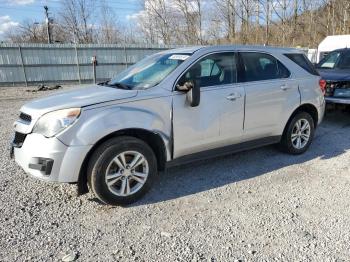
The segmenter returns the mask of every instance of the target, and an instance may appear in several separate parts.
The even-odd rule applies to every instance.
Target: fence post
[[[18,49],[20,54],[21,66],[22,66],[23,74],[25,82],[26,87],[28,87],[27,78],[25,68],[23,59],[22,50],[20,45],[18,45]]]
[[[128,63],[127,59],[127,55],[126,46],[124,43],[124,54],[125,60],[124,58],[125,62],[125,67],[128,68],[128,66],[127,61]]]
[[[93,71],[93,82],[95,85],[97,81],[96,80],[96,72],[97,60],[96,56],[93,56],[91,60],[92,61]]]
[[[81,79],[80,66],[78,58],[78,55],[77,46],[75,42],[75,51],[76,63],[77,67],[78,75],[79,84],[81,84]]]

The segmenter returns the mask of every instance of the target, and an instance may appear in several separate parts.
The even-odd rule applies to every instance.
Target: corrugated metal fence
[[[85,83],[93,81],[93,69],[91,60],[93,56],[96,56],[98,63],[96,70],[96,77],[98,81],[106,80],[111,78],[128,66],[153,53],[163,50],[177,47],[175,46],[129,46],[125,47],[120,45],[82,44],[77,45],[73,44],[8,44],[0,43],[0,85],[34,85],[40,83],[57,83],[72,82]]]

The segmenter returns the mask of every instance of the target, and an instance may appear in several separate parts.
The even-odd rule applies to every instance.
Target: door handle
[[[225,98],[231,101],[235,101],[236,99],[241,98],[241,94],[239,93],[233,93],[229,95]]]

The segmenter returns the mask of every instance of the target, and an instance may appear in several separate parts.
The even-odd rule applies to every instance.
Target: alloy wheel
[[[140,153],[136,151],[126,151],[121,153],[114,157],[107,167],[105,175],[105,181],[108,188],[114,195],[125,197],[134,194],[142,188],[146,181],[149,173],[149,165],[146,158]]]
[[[292,143],[293,147],[297,149],[301,149],[305,147],[308,143],[310,139],[311,131],[311,129],[309,121],[305,119],[299,119],[295,124],[292,131],[291,138]]]

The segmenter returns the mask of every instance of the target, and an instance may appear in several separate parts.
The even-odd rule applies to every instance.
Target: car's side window
[[[340,69],[350,69],[350,52],[344,52],[341,56],[339,62],[337,66]]]
[[[313,65],[310,61],[305,55],[306,54],[298,53],[290,53],[286,54],[283,54],[295,63],[311,74],[318,76],[319,76],[319,74],[315,69]]]
[[[224,53],[217,53],[209,55],[203,58],[198,61],[188,69],[186,73],[182,76],[178,82],[177,86],[185,85],[184,83],[196,80],[200,87],[215,86],[236,83],[237,75],[236,60],[234,52],[226,52]]]
[[[290,72],[281,62],[277,60],[278,72],[278,78],[286,78],[290,77],[291,73]]]
[[[282,63],[272,56],[264,53],[252,52],[244,52],[240,53],[242,60],[243,64],[244,78],[243,78],[246,82],[253,81],[270,80],[272,79],[287,78],[290,76],[290,72]]]

